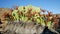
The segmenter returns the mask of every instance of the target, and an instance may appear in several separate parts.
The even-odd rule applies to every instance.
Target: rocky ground
[[[35,25],[34,22],[31,22],[27,23],[23,22],[19,21],[21,22],[8,22],[8,23],[5,28],[1,29],[0,28],[1,33],[6,34],[41,34],[43,31],[45,27],[42,26],[38,26],[38,24]]]

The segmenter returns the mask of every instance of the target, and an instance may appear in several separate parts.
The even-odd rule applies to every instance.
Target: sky
[[[0,8],[13,8],[14,5],[21,6],[31,5],[36,6],[49,11],[53,12],[55,14],[60,14],[60,0],[0,0]]]

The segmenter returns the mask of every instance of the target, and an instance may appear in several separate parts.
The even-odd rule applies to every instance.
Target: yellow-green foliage
[[[15,10],[12,12],[12,15],[15,14],[15,16],[13,16],[14,17],[14,20],[19,20],[19,19],[25,22],[27,21],[28,22],[32,21],[32,18],[37,19],[35,20],[38,23],[42,24],[43,23],[44,24],[44,21],[41,16],[39,16],[39,14],[38,13],[40,13],[41,11],[39,7],[31,6],[31,5],[28,5],[28,6],[20,6],[18,7],[18,10]],[[24,16],[26,13],[28,14],[27,12],[28,12],[28,9],[30,9],[30,8],[32,9],[31,13],[36,12],[36,14],[34,14],[34,17],[33,16],[32,17],[30,16],[31,18],[30,19],[28,19],[30,17]],[[20,15],[18,14],[18,11],[24,13]],[[22,8],[25,7],[25,9]],[[21,17],[19,18],[19,16]],[[26,11],[24,12],[24,11]],[[36,15],[38,15],[36,16]],[[38,18],[38,17],[40,17]],[[40,19],[39,19],[40,18]]]

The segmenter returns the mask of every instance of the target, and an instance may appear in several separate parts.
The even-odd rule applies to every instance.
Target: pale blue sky
[[[31,5],[35,6],[40,7],[49,11],[51,11],[56,14],[57,13],[58,14],[59,13],[60,15],[60,0],[0,0],[0,8],[12,8],[14,4],[15,5],[22,6]]]

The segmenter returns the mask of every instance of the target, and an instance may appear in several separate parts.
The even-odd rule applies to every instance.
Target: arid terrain
[[[3,33],[6,34],[32,34],[37,33],[38,34],[43,33],[41,32],[45,29],[42,27],[38,27],[40,28],[36,29],[37,27],[36,26],[38,25],[33,25],[33,23],[29,23],[24,25],[17,23],[8,23],[8,25],[4,28],[6,29],[3,29],[8,31]],[[4,12],[8,12],[12,11],[8,8],[0,8],[0,20],[2,17]],[[56,14],[59,15],[60,18],[60,14]],[[1,29],[0,28],[0,30],[1,30]]]

